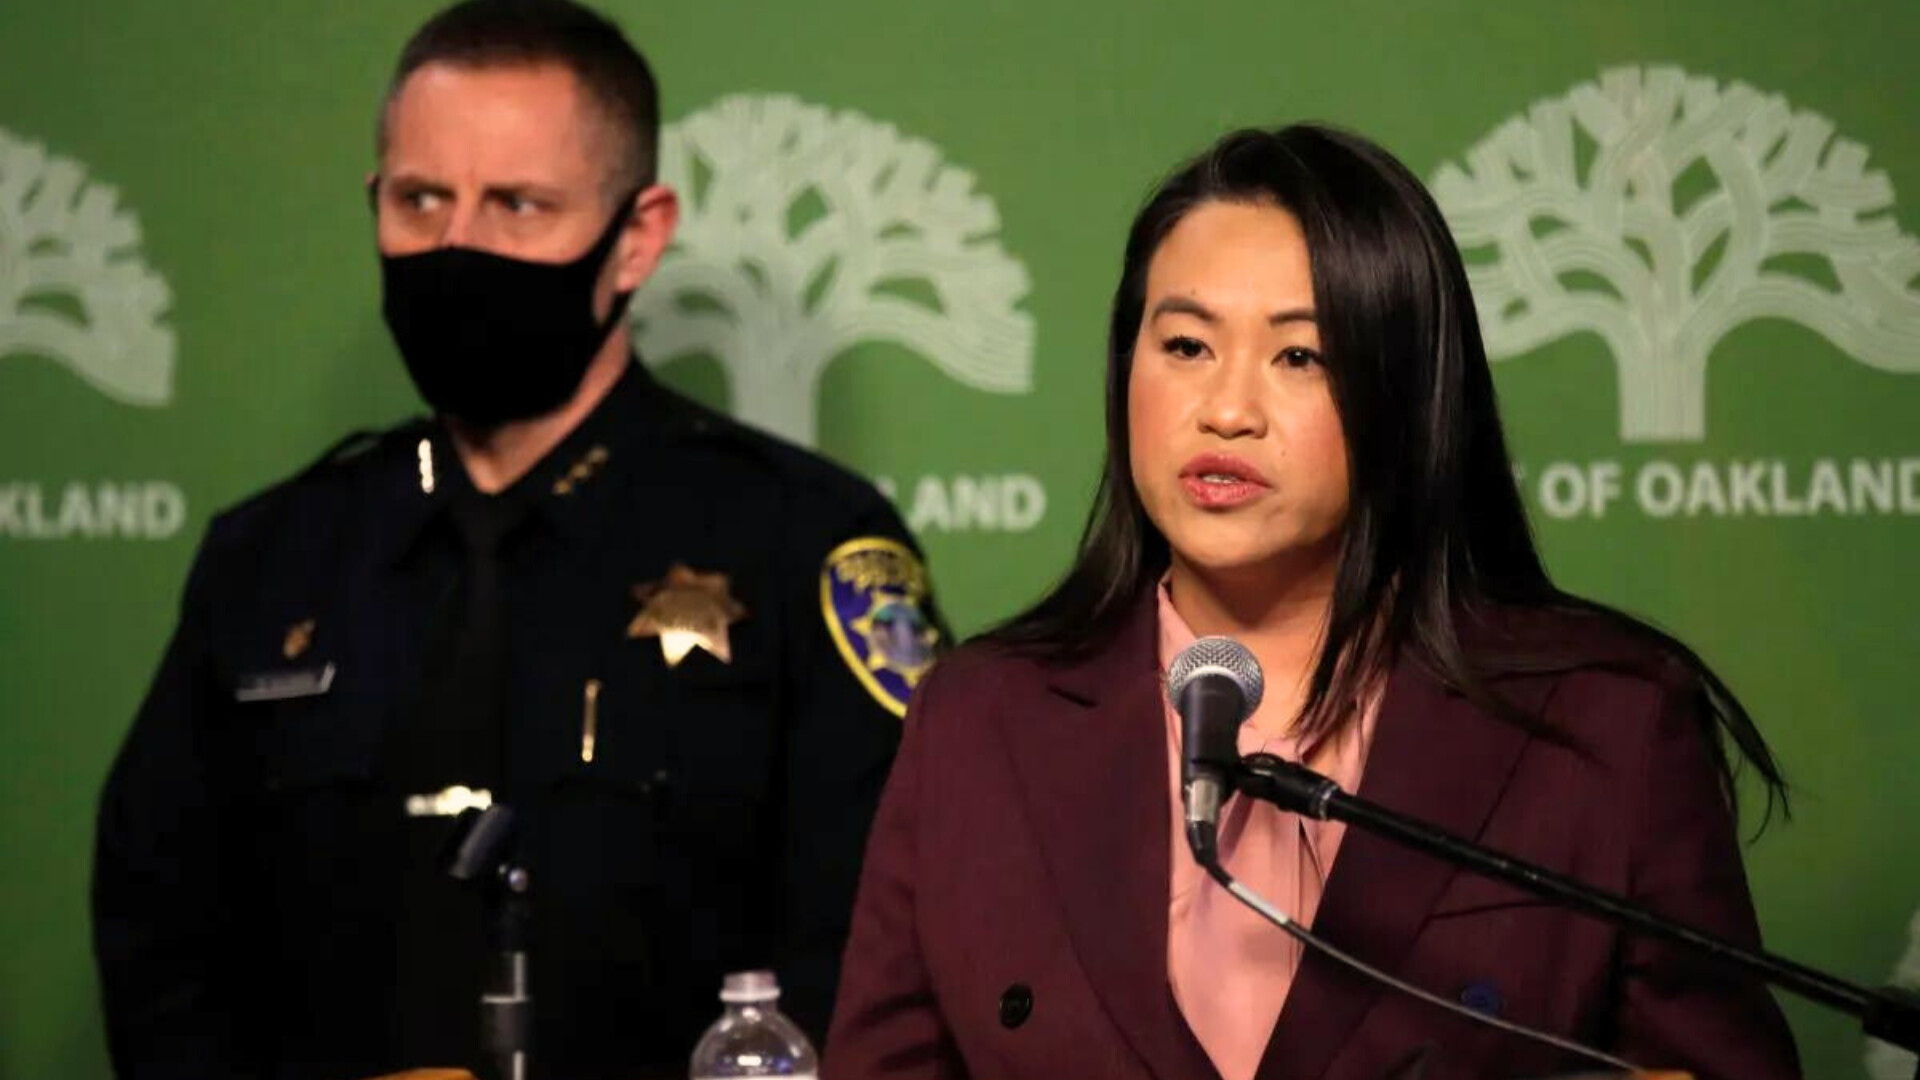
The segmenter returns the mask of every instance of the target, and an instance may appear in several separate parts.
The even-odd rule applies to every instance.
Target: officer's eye
[[[403,208],[416,213],[431,213],[442,207],[444,201],[442,193],[428,189],[404,189],[396,194],[396,200]]]
[[[542,208],[540,203],[535,199],[519,193],[507,192],[499,195],[497,200],[500,206],[511,214],[519,215],[530,214]]]

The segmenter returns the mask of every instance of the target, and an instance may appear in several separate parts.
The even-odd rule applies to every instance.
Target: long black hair
[[[1555,587],[1537,554],[1509,457],[1465,269],[1441,212],[1416,177],[1382,148],[1355,134],[1303,123],[1274,131],[1236,130],[1175,171],[1152,195],[1131,225],[1109,325],[1106,383],[1106,461],[1076,559],[1064,578],[1032,608],[983,636],[1007,649],[1063,662],[1101,649],[1170,565],[1168,542],[1147,516],[1130,472],[1127,392],[1151,259],[1167,235],[1195,207],[1214,201],[1277,206],[1297,218],[1308,246],[1317,327],[1349,458],[1350,505],[1323,644],[1295,730],[1317,739],[1349,721],[1368,686],[1403,652],[1494,713],[1534,728],[1537,724],[1487,687],[1494,672],[1550,668],[1579,658],[1515,652],[1499,660],[1462,648],[1464,625],[1496,607],[1564,609],[1612,621],[1695,670],[1707,692],[1706,734],[1729,801],[1733,799],[1732,770],[1716,726],[1736,744],[1784,806],[1785,783],[1763,739],[1738,701],[1688,647],[1652,627]]]

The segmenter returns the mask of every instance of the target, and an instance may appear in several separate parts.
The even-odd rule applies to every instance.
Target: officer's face
[[[378,193],[378,246],[383,255],[407,255],[439,247],[467,247],[532,261],[559,263],[577,259],[598,238],[616,209],[607,163],[617,146],[606,119],[567,69],[555,64],[474,68],[433,62],[409,76],[389,106]],[[671,236],[676,211],[672,191],[656,185],[638,195],[635,213],[596,287],[595,310],[604,316],[616,292],[634,289],[648,276]]]

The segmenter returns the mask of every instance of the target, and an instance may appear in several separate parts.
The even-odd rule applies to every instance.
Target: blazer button
[[[1010,1030],[1019,1028],[1027,1021],[1031,1014],[1033,1006],[1033,993],[1027,985],[1017,983],[1009,986],[1002,994],[999,1001],[999,1018],[1002,1026]]]
[[[1481,979],[1469,982],[1460,990],[1459,1001],[1469,1009],[1490,1017],[1499,1017],[1504,1009],[1504,999],[1498,987],[1490,981]]]

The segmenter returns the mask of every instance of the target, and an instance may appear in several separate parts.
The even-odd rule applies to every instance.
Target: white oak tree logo
[[[130,405],[161,406],[171,401],[176,337],[163,320],[172,300],[168,285],[139,258],[140,227],[136,215],[119,206],[115,188],[88,180],[81,165],[0,128],[0,361],[29,354],[61,363],[107,396]]]
[[[1920,371],[1920,243],[1902,233],[1892,215],[1894,191],[1884,172],[1867,169],[1867,148],[1835,134],[1832,122],[1739,82],[1722,85],[1671,67],[1615,68],[1509,120],[1433,177],[1433,190],[1464,252],[1490,356],[1505,360],[1577,331],[1596,332],[1614,355],[1620,378],[1620,434],[1627,441],[1697,441],[1704,437],[1708,358],[1716,343],[1739,325],[1761,317],[1790,320],[1813,330],[1864,364],[1891,371]]]
[[[653,365],[696,353],[717,359],[727,373],[738,417],[805,446],[815,444],[818,380],[831,361],[857,344],[884,342],[903,346],[965,385],[997,393],[1030,391],[1034,321],[1019,306],[1029,291],[1029,273],[994,239],[1000,221],[994,200],[976,190],[972,174],[943,160],[934,145],[850,110],[833,112],[786,95],[730,95],[664,130],[660,174],[683,198],[679,235],[635,307],[639,347]]]

